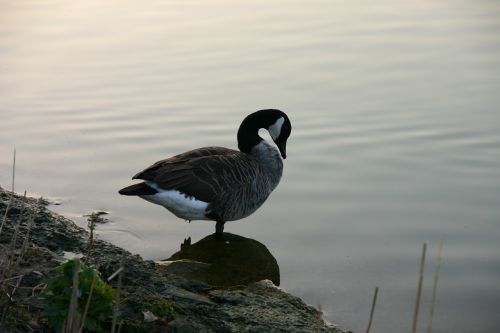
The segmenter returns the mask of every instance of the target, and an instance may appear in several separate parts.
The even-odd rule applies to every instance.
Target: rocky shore
[[[149,261],[100,239],[93,239],[89,257],[89,232],[77,226],[70,220],[48,210],[45,201],[14,195],[6,213],[12,194],[0,188],[0,221],[3,225],[0,236],[0,270],[2,277],[2,295],[1,332],[52,332],[43,313],[48,304],[42,295],[47,279],[56,275],[55,267],[61,264],[66,253],[81,254],[83,262],[97,270],[104,280],[123,265],[119,319],[121,332],[322,332],[340,333],[344,331],[324,322],[319,311],[279,288],[279,269],[274,259],[260,243],[240,236],[225,234],[222,240],[209,236],[193,245],[187,240],[180,251],[164,261],[157,262]],[[230,246],[226,252],[231,254],[230,258],[216,262],[207,263],[204,256],[209,251],[220,251],[221,243]],[[109,282],[114,289],[118,288],[116,278]],[[254,253],[249,257],[241,257],[240,253]],[[250,269],[255,263],[260,269]]]

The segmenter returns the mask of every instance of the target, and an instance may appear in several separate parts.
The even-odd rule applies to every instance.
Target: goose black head
[[[282,157],[286,159],[286,143],[291,131],[291,124],[287,115],[282,111],[275,109],[265,109],[252,113],[245,118],[241,124],[238,133],[238,146],[241,152],[251,153],[250,152],[252,148],[263,140],[258,134],[258,130],[262,128],[267,129],[278,148]]]

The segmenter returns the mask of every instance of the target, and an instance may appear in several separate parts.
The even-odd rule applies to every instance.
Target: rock
[[[144,322],[152,322],[158,320],[158,319],[159,318],[150,311],[148,310],[143,312],[144,320]]]
[[[217,287],[229,287],[233,286],[244,285],[265,279],[271,280],[274,284],[279,285],[280,281],[279,267],[277,262],[265,245],[255,240],[236,235],[229,233],[223,233],[222,237],[216,237],[214,234],[207,236],[194,244],[191,244],[190,239],[184,241],[181,245],[181,250],[170,257],[166,261],[183,262],[190,262],[193,269],[181,271],[177,273],[186,277],[199,280]],[[194,262],[210,264],[204,267],[200,265],[195,269]]]
[[[169,328],[169,332],[176,333],[194,333],[209,332],[204,328],[197,325],[196,323],[192,322],[185,318],[179,318],[169,323],[168,328]]]
[[[181,259],[173,261],[169,260],[162,260],[155,262],[165,267],[165,271],[166,273],[182,275],[187,275],[190,273],[197,271],[201,269],[206,269],[212,265],[198,261],[185,259]]]
[[[344,331],[325,323],[321,318],[321,313],[298,298],[276,287],[279,282],[279,269],[274,258],[264,246],[256,241],[230,234],[224,234],[224,241],[218,241],[209,235],[196,244],[185,243],[182,250],[168,260],[188,260],[167,265],[144,260],[139,256],[101,240],[95,238],[91,258],[81,258],[86,263],[94,266],[105,280],[123,264],[124,268],[121,291],[122,303],[121,310],[122,332],[225,332],[324,332],[339,333]],[[17,218],[23,215],[19,229],[19,247],[26,235],[28,218],[32,212],[35,216],[30,235],[30,245],[26,250],[22,261],[13,274],[25,275],[15,295],[17,302],[8,309],[11,313],[0,328],[0,332],[22,332],[29,331],[44,332],[48,330],[40,316],[40,310],[46,305],[40,297],[40,288],[48,276],[55,275],[54,268],[62,258],[64,251],[75,253],[87,253],[88,233],[68,219],[47,210],[43,203],[31,198],[24,199],[16,195],[11,206],[18,214],[9,214],[0,238],[0,247],[4,248],[11,240]],[[260,268],[266,273],[261,275],[248,270],[238,277],[237,287],[221,288],[230,279],[217,277],[213,267],[221,267],[229,272],[246,264]],[[0,188],[0,217],[4,216],[10,194]],[[225,258],[230,264],[215,260],[206,253],[207,249]],[[150,321],[153,317],[145,314],[148,310],[158,319]],[[118,283],[116,278],[109,283],[116,288]],[[252,281],[265,279],[269,280],[257,282]]]

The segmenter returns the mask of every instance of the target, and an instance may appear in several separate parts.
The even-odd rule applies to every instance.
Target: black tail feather
[[[158,193],[155,189],[150,187],[145,183],[143,182],[144,183],[135,184],[124,188],[119,191],[119,194],[124,195],[132,196],[133,195],[152,195]]]

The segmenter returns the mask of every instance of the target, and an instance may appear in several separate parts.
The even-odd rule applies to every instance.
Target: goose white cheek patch
[[[268,128],[268,130],[273,140],[276,140],[279,136],[280,135],[282,126],[285,120],[284,117],[280,117],[275,123]]]

